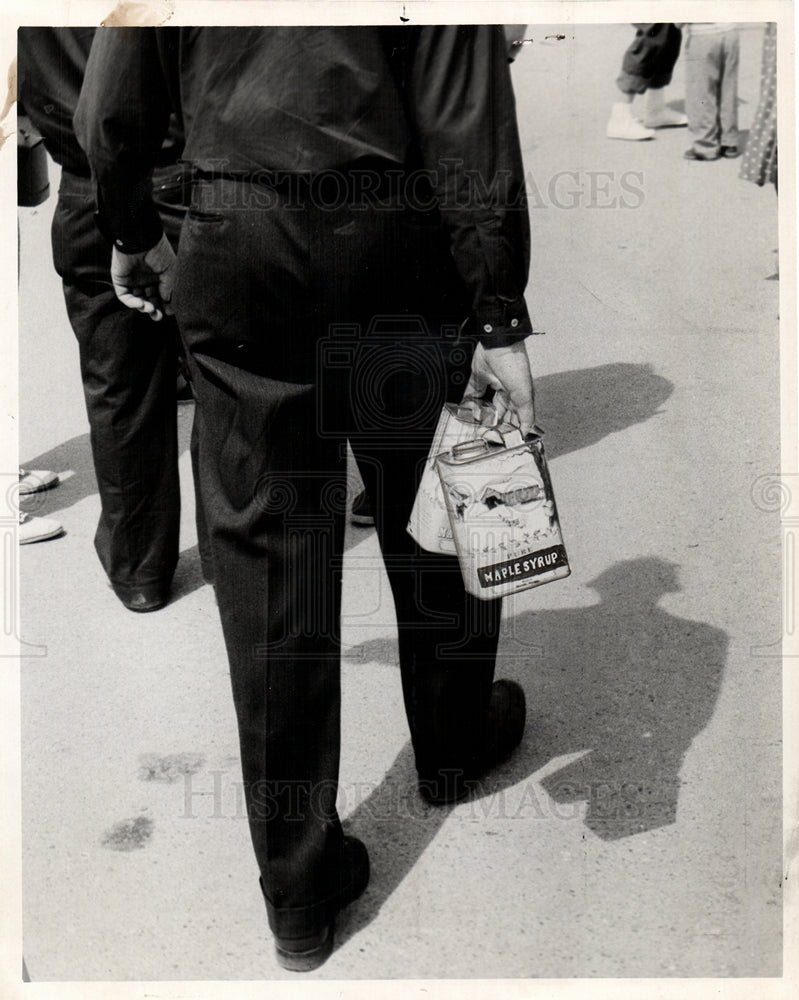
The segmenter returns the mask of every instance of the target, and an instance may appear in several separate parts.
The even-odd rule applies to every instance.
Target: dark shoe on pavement
[[[125,597],[118,595],[123,605],[129,610],[140,613],[152,612],[163,608],[167,602],[167,598],[161,595],[143,591],[139,591],[131,594]]]
[[[286,938],[275,935],[276,956],[281,967],[293,972],[308,972],[320,967],[332,953],[334,945],[335,917],[316,932],[302,938]],[[349,881],[342,891],[339,911],[359,897],[365,890],[369,880],[369,859],[366,847],[360,840],[354,837],[344,837],[342,849],[344,869],[349,873]]]
[[[355,498],[352,506],[350,519],[352,524],[361,527],[373,527],[375,523],[373,510],[371,502],[366,490],[362,490]]]
[[[722,146],[721,151],[722,155],[726,158],[736,158],[740,156],[740,150],[738,146]]]
[[[436,776],[420,775],[418,784],[420,795],[429,805],[442,805],[453,804],[466,798],[473,789],[475,782],[483,773],[507,760],[521,741],[524,731],[526,712],[526,701],[523,689],[514,681],[503,679],[493,683],[489,704],[485,744],[476,768],[470,773],[464,770],[440,770]]]

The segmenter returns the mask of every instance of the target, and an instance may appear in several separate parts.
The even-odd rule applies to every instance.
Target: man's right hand
[[[114,247],[112,252],[111,277],[115,292],[120,301],[129,308],[143,312],[155,321],[161,320],[163,316],[172,314],[171,300],[174,281],[176,256],[166,236],[162,235],[158,244],[143,253],[127,254]]]

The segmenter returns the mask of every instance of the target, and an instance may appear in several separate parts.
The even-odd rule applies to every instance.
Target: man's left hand
[[[508,410],[514,411],[523,434],[532,433],[535,427],[534,387],[527,353],[524,341],[519,341],[507,346],[486,349],[478,342],[472,360],[472,373],[464,396],[481,397],[488,387],[497,391],[494,400],[500,414]]]

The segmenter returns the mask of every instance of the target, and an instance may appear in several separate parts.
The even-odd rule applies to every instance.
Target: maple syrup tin
[[[464,442],[472,441],[478,436],[489,432],[495,426],[495,411],[493,406],[476,399],[468,399],[459,404],[444,404],[425,465],[420,484],[407,528],[408,532],[421,547],[430,552],[457,555],[449,517],[436,464],[437,455],[451,450]]]
[[[466,589],[479,599],[492,599],[521,591],[569,576],[570,570],[563,541],[541,435],[531,435],[524,441],[516,428],[509,428],[502,445],[482,437],[455,445],[451,450],[437,457],[436,462]]]

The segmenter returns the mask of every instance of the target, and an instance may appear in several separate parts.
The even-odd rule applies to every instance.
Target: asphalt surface
[[[528,297],[538,336],[529,348],[572,576],[507,601],[497,676],[513,677],[525,687],[530,712],[519,752],[485,781],[481,796],[450,809],[426,808],[417,795],[400,690],[393,613],[372,530],[350,529],[345,577],[341,810],[346,827],[367,842],[373,863],[370,887],[338,920],[337,949],[324,967],[302,980],[779,977],[782,951],[781,678],[781,520],[760,493],[759,478],[781,471],[776,196],[738,178],[740,161],[685,162],[686,129],[663,130],[645,144],[607,140],[604,130],[629,25],[536,28],[513,69],[531,201],[533,256]],[[202,583],[194,533],[188,443],[193,406],[178,406],[184,507],[182,553],[171,604],[154,615],[128,613],[109,590],[91,544],[99,509],[75,346],[49,253],[51,200],[20,213],[20,461],[59,472],[63,484],[42,497],[38,512],[61,520],[65,536],[21,549],[22,733],[23,945],[32,981],[293,980],[274,960],[241,800],[235,721],[213,591]],[[758,100],[761,28],[741,31],[740,127],[749,128]],[[666,100],[681,108],[684,78],[680,63]]]

